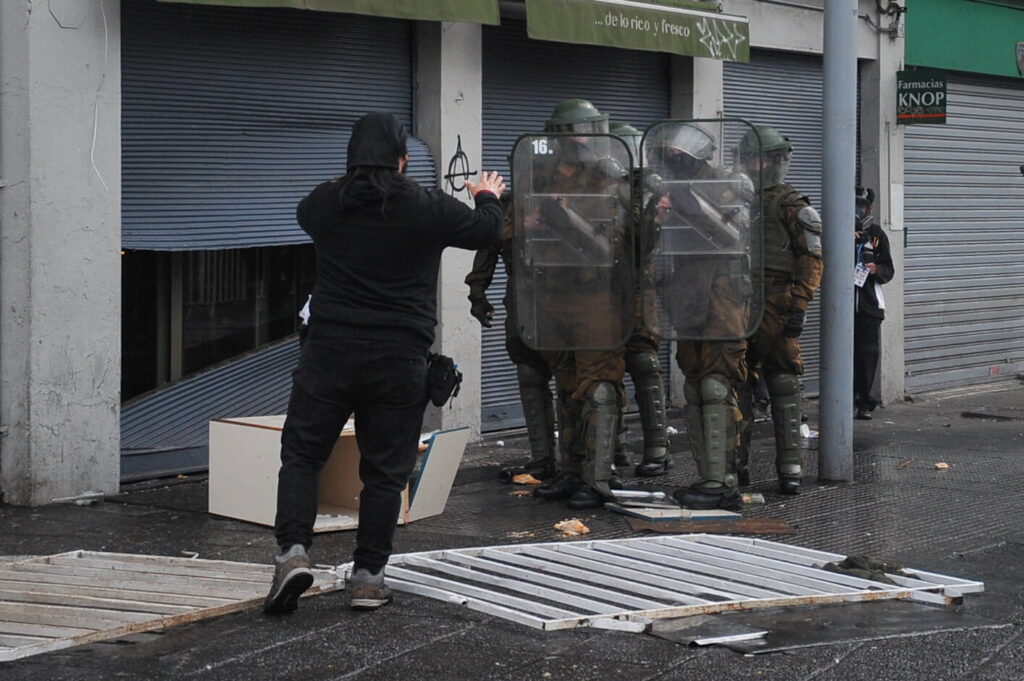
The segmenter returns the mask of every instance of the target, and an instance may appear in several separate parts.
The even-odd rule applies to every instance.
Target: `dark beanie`
[[[399,170],[399,159],[407,154],[407,134],[402,124],[391,113],[369,113],[360,118],[354,125],[348,147],[346,169],[350,171],[359,166],[368,166],[389,168]]]

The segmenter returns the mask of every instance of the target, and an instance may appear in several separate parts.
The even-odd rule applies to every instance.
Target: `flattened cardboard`
[[[210,513],[273,527],[276,512],[277,478],[280,462],[280,436],[285,416],[270,416],[229,418],[210,422],[209,496],[208,509]],[[403,492],[400,525],[443,512],[469,436],[468,427],[434,433],[422,458],[419,474]],[[318,494],[318,513],[313,532],[355,529],[358,525],[359,497],[363,486],[358,476],[359,452],[354,429],[348,426],[340,435],[321,476]]]

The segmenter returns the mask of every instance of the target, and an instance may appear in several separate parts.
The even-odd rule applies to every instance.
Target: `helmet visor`
[[[547,127],[547,132],[565,132],[581,134],[608,134],[608,121],[606,117],[605,119],[567,123],[550,123]]]
[[[665,146],[677,151],[686,153],[698,160],[712,160],[715,148],[714,140],[708,133],[692,125],[684,125],[675,129],[665,142]]]

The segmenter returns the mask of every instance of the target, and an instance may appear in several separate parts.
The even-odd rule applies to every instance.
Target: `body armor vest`
[[[764,237],[763,241],[764,259],[764,267],[768,274],[782,272],[792,276],[797,272],[797,255],[793,248],[794,236],[781,218],[782,203],[788,198],[796,198],[801,196],[787,183],[781,183],[765,190],[762,201]]]

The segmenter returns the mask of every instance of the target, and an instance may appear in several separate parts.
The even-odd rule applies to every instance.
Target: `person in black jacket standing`
[[[870,188],[857,187],[855,201],[856,214],[855,231],[856,246],[854,341],[854,395],[857,419],[870,420],[872,412],[880,402],[878,381],[880,352],[880,329],[884,316],[885,305],[881,285],[890,282],[895,273],[888,238],[880,225],[874,222],[872,212],[874,193]]]
[[[376,609],[392,600],[383,578],[401,506],[401,494],[413,469],[427,396],[427,353],[435,337],[437,281],[442,251],[449,246],[477,251],[498,241],[503,217],[499,197],[505,185],[498,173],[483,173],[478,184],[466,182],[477,204],[474,210],[439,190],[425,190],[403,174],[408,160],[405,129],[392,114],[371,113],[356,121],[348,146],[346,176],[320,184],[298,205],[297,222],[313,238],[316,254],[316,275],[308,334],[294,379],[282,440],[275,532],[280,551],[275,558],[275,575],[263,612],[277,614],[295,611],[298,598],[314,581],[306,551],[311,544],[316,513],[319,475],[345,423],[354,414],[360,457],[359,473],[362,483],[353,571],[349,585],[353,609]]]

